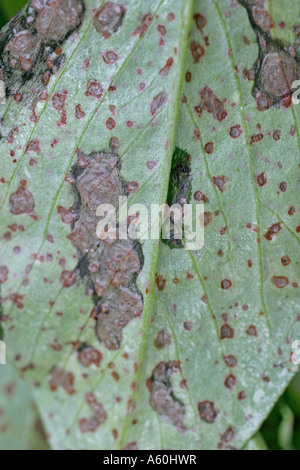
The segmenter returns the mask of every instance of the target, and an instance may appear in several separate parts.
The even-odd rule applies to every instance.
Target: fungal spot
[[[250,336],[257,337],[258,335],[256,327],[254,325],[250,325],[246,331],[247,335]]]
[[[214,144],[213,142],[209,142],[207,143],[206,143],[204,148],[206,153],[209,155],[211,155],[214,151]]]
[[[262,140],[264,137],[262,133],[257,134],[252,136],[251,137],[250,145],[254,145],[253,144],[258,142]]]
[[[214,184],[219,190],[219,191],[223,192],[225,189],[225,185],[228,183],[229,179],[225,176],[224,175],[220,176],[212,177],[212,180]]]
[[[290,263],[290,258],[288,256],[284,256],[281,258],[281,262],[283,266],[288,266]]]
[[[267,183],[267,178],[265,176],[264,172],[260,174],[256,177],[257,183],[258,185],[262,187],[263,186]]]
[[[227,376],[224,382],[225,387],[231,390],[232,390],[236,383],[236,377],[233,375],[231,374]]]
[[[10,212],[15,215],[26,214],[32,214],[34,209],[35,205],[34,199],[30,191],[27,190],[24,186],[20,184],[19,188],[10,197],[9,204],[10,202]]]
[[[273,134],[273,138],[276,142],[277,141],[281,139],[281,131],[279,130],[275,130]]]
[[[102,55],[103,61],[107,64],[113,64],[117,61],[118,57],[116,53],[112,51],[109,51]]]
[[[271,279],[271,281],[275,286],[276,287],[280,289],[285,288],[289,283],[289,279],[287,277],[283,276],[273,276]]]
[[[173,154],[167,199],[167,204],[170,208],[173,204],[177,204],[182,207],[191,199],[191,169],[190,156],[187,152],[176,147]],[[170,238],[161,240],[171,248],[183,248],[183,244],[181,239],[175,239],[174,222],[174,218],[172,213],[170,219]],[[184,227],[182,227],[182,232],[184,237]]]
[[[87,87],[86,96],[89,97],[95,98],[99,101],[100,101],[103,95],[104,91],[100,83],[95,80],[90,80],[88,83]]]
[[[280,223],[274,223],[269,229],[264,236],[268,241],[272,241],[275,235],[277,235],[281,229],[281,227]]]
[[[106,2],[102,7],[94,16],[93,21],[94,21],[94,25],[97,31],[102,34],[103,37],[107,39],[116,33],[121,27],[126,13],[126,9],[121,5],[116,3]]]
[[[231,127],[229,133],[230,137],[234,138],[235,139],[241,136],[243,132],[241,125],[236,125]]]
[[[241,401],[247,398],[247,396],[245,392],[246,391],[240,391],[238,394],[238,400]]]
[[[73,387],[74,383],[74,377],[73,373],[64,371],[64,370],[57,366],[52,369],[52,370],[49,383],[49,386],[52,391],[56,391],[60,387],[64,389],[67,393],[71,395],[75,393],[75,391]]]
[[[15,16],[6,27],[0,39],[0,64],[4,81],[7,86],[7,95],[15,95],[22,86],[29,80],[33,80],[37,96],[43,85],[49,83],[50,75],[57,72],[64,62],[64,57],[61,53],[61,48],[57,46],[63,43],[71,33],[80,27],[84,11],[84,5],[82,0],[56,0],[42,1],[34,0]],[[25,97],[32,100],[32,90],[27,87],[30,91],[24,90]],[[49,74],[45,80],[45,73]]]
[[[166,346],[172,344],[172,337],[170,333],[166,330],[165,329],[158,332],[156,337],[154,341],[154,346],[158,349],[162,349]]]
[[[281,182],[279,186],[279,188],[281,192],[285,192],[287,189],[287,183],[285,182]]]
[[[300,58],[294,47],[289,44],[285,44],[275,39],[271,36],[270,32],[273,27],[273,23],[269,13],[265,10],[261,4],[254,4],[246,0],[239,0],[239,3],[245,7],[248,13],[250,23],[256,35],[259,51],[258,58],[253,68],[255,73],[255,83],[252,93],[257,103],[258,110],[263,112],[275,105],[279,105],[281,103],[283,107],[288,107],[292,104],[291,95],[292,85],[299,75],[300,69],[299,62]]]
[[[76,219],[72,224],[72,231],[68,238],[78,250],[79,260],[76,270],[78,277],[83,279],[87,285],[87,292],[91,293],[95,306],[93,315],[96,320],[96,335],[106,348],[112,350],[119,349],[122,338],[122,329],[134,318],[141,314],[143,307],[143,299],[136,286],[136,279],[143,263],[143,256],[139,244],[135,241],[118,239],[114,240],[108,240],[98,239],[96,230],[99,220],[96,214],[97,209],[100,204],[112,204],[116,209],[121,195],[129,195],[120,174],[121,165],[116,153],[99,152],[86,155],[78,150],[78,159],[72,170],[73,182],[72,187],[75,194],[75,202],[72,209],[72,213],[76,214]]]
[[[133,31],[132,36],[138,36],[141,38],[145,35],[148,28],[153,18],[151,13],[149,13],[145,15],[140,17],[140,20],[141,24],[137,29]]]
[[[7,266],[0,266],[0,284],[2,284],[6,282],[8,278],[9,271]]]
[[[148,387],[151,394],[150,403],[156,412],[169,421],[180,431],[184,431],[185,427],[183,423],[185,414],[185,407],[174,395],[171,382],[171,375],[175,372],[180,372],[180,364],[176,361],[171,362],[160,362],[154,369],[151,377],[148,381]]]
[[[76,119],[80,120],[80,119],[84,118],[86,114],[82,109],[80,104],[78,104],[77,106],[76,104],[75,111],[75,115]]]
[[[79,421],[79,426],[82,433],[88,433],[95,432],[97,428],[105,422],[107,418],[107,414],[102,404],[97,401],[95,397],[92,393],[86,393],[85,397],[86,401],[90,408],[92,412],[92,418],[81,418]]]
[[[62,287],[68,288],[72,286],[75,282],[76,279],[75,274],[73,271],[69,271],[63,270],[60,277],[60,283],[64,286]]]
[[[201,419],[206,422],[212,424],[210,423],[214,423],[217,419],[219,412],[216,408],[214,403],[210,401],[203,401],[198,403],[198,411]]]
[[[223,104],[218,98],[212,90],[207,85],[199,92],[201,99],[200,104],[195,107],[195,110],[201,118],[203,111],[207,111],[208,113],[212,114],[214,118],[220,122],[227,118],[228,114]]]
[[[205,55],[205,51],[204,49],[199,42],[195,41],[192,41],[190,44],[190,50],[195,63],[199,63],[201,58]]]
[[[68,210],[61,206],[57,206],[57,211],[63,223],[67,224],[71,224],[76,218],[76,214],[73,213],[72,210]]]
[[[222,340],[225,339],[232,339],[234,336],[234,329],[228,324],[226,323],[221,327],[220,332],[220,336]]]
[[[167,94],[163,92],[161,92],[153,98],[153,100],[150,105],[150,112],[152,116],[156,114],[156,112],[165,106],[168,100]]]
[[[166,285],[166,280],[163,276],[159,275],[160,276],[156,276],[155,280],[157,287],[159,291],[163,291]]]
[[[205,16],[199,13],[195,13],[193,18],[194,18],[197,29],[203,34],[203,31],[207,23]]]
[[[169,73],[174,61],[173,62],[173,58],[168,58],[166,63],[164,67],[159,71],[159,75],[162,76],[167,76]]]
[[[225,279],[221,281],[221,288],[224,290],[228,290],[232,285],[231,281],[227,279]]]
[[[228,356],[224,356],[224,360],[227,366],[231,368],[233,368],[237,366],[237,358],[236,360],[235,356],[231,355],[226,355]]]

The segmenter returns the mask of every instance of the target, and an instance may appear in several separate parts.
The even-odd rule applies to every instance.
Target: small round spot
[[[129,183],[128,186],[128,190],[132,193],[133,193],[137,190],[139,186],[137,182],[133,181]]]
[[[226,279],[225,279],[221,281],[221,288],[224,290],[228,290],[230,287],[231,289],[232,283],[230,280]]]

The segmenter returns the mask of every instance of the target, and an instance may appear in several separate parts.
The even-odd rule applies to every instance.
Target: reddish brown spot
[[[256,337],[258,336],[257,329],[254,325],[250,325],[246,331],[247,335]]]
[[[166,27],[163,25],[159,24],[157,27],[158,32],[163,36],[166,36]]]
[[[225,279],[221,281],[221,288],[225,290],[227,290],[232,286],[232,282],[230,280],[226,279]]]
[[[0,266],[0,284],[2,284],[6,282],[8,278],[9,271],[7,266]]]
[[[138,183],[134,181],[133,181],[129,183],[128,186],[128,190],[132,193],[134,193],[139,187]]]
[[[231,374],[227,376],[224,382],[225,387],[231,390],[232,390],[236,383],[236,377],[233,375]]]
[[[107,418],[107,414],[102,404],[97,401],[95,397],[92,393],[87,393],[85,396],[87,402],[92,412],[92,418],[83,418],[79,420],[79,425],[82,433],[88,433],[93,432],[101,425],[105,422]]]
[[[214,403],[210,401],[204,401],[198,403],[198,411],[201,419],[208,423],[214,423],[216,420],[219,413],[217,409],[216,408]]]
[[[74,283],[76,279],[75,273],[71,271],[63,270],[60,277],[60,283],[66,288],[67,288],[71,287]]]
[[[264,138],[263,134],[261,133],[251,136],[251,138],[250,145],[251,145],[260,141]]]
[[[55,367],[52,371],[49,383],[49,386],[52,391],[56,391],[59,387],[61,387],[70,395],[75,393],[75,391],[73,387],[74,383],[74,377],[73,373],[64,371],[64,370],[59,367]]]
[[[59,112],[62,112],[65,106],[66,101],[68,93],[66,90],[64,90],[60,92],[53,95],[52,100],[52,102],[53,108]]]
[[[276,141],[280,140],[281,136],[281,131],[279,130],[275,130],[273,134],[273,137],[275,141]]]
[[[199,202],[202,201],[205,203],[209,202],[208,201],[208,198],[200,191],[196,191],[193,196],[195,200]]]
[[[29,58],[21,57],[19,63],[20,61],[20,67],[23,71],[27,72],[31,69],[33,64],[32,65],[32,60]]]
[[[159,75],[163,76],[167,76],[168,75],[173,64],[173,58],[168,58],[164,67],[160,69],[159,74]]]
[[[286,287],[289,283],[289,279],[287,277],[283,276],[274,276],[271,278],[271,282],[278,288],[281,289]]]
[[[234,329],[228,324],[226,323],[221,327],[220,332],[220,336],[222,340],[225,339],[232,339],[234,336]]]
[[[103,5],[103,7],[93,16],[94,24],[98,32],[102,34],[104,38],[108,38],[115,34],[121,26],[126,13],[126,9],[121,5],[116,3],[108,2]]]
[[[252,9],[253,17],[254,22],[262,29],[267,32],[271,30],[274,26],[272,19],[270,15],[264,8],[262,5],[258,4],[259,5],[255,5]]]
[[[86,347],[79,353],[77,357],[79,362],[85,367],[89,367],[91,364],[95,364],[98,368],[99,367],[102,359],[102,354],[98,351],[91,347]]]
[[[26,153],[33,152],[39,153],[41,151],[40,146],[40,141],[36,139],[29,142],[26,147]]]
[[[63,223],[67,224],[71,224],[76,218],[76,215],[71,211],[66,209],[61,206],[57,206],[57,211]]]
[[[246,391],[240,391],[238,394],[238,400],[241,401],[247,398],[247,396],[245,392]]]
[[[197,13],[195,13],[193,18],[194,18],[196,25],[196,26],[203,35],[203,31],[207,23],[207,21],[204,15]]]
[[[111,118],[108,118],[106,122],[106,126],[108,130],[113,130],[115,127],[116,123],[114,119],[110,117]]]
[[[235,432],[233,428],[228,428],[220,437],[220,443],[228,443],[232,441],[235,437]]]
[[[32,195],[24,186],[20,184],[20,185],[16,192],[11,195],[10,198],[10,212],[15,215],[25,214],[29,214],[33,212],[35,205],[35,203]]]
[[[100,83],[95,80],[90,80],[88,83],[87,87],[86,96],[95,98],[99,101],[100,101],[103,95],[104,91]]]
[[[165,329],[158,332],[156,337],[154,341],[154,344],[157,349],[162,349],[166,346],[171,344],[172,342],[172,337],[170,333],[166,330]]]
[[[183,325],[184,327],[187,331],[191,331],[193,328],[193,326],[191,322],[189,321],[185,321]]]
[[[212,178],[214,184],[219,190],[219,191],[223,192],[225,190],[225,186],[229,180],[226,176],[222,175],[223,176],[217,176]]]
[[[155,96],[150,106],[150,111],[151,115],[153,115],[167,103],[168,99],[167,94],[163,92]]]
[[[210,155],[214,152],[214,144],[213,142],[210,142],[206,143],[204,148],[206,153]]]
[[[185,75],[186,82],[189,83],[191,82],[192,78],[192,73],[189,71],[187,71]]]
[[[267,183],[267,179],[264,175],[264,172],[262,173],[256,177],[257,181],[257,184],[262,187],[263,186]]]
[[[226,355],[228,356],[224,356],[224,360],[227,366],[231,368],[236,367],[237,365],[237,360],[235,356],[231,355]]]
[[[288,213],[291,217],[295,212],[295,207],[293,206],[292,205],[289,209]]]
[[[279,186],[280,191],[285,192],[287,190],[287,186],[288,186],[286,182],[281,182]]]
[[[290,264],[290,258],[288,256],[284,256],[281,258],[281,262],[283,266],[286,266]]]
[[[267,240],[272,241],[275,235],[277,235],[281,229],[281,227],[280,223],[274,223],[269,229],[264,236]]]
[[[86,114],[82,109],[80,104],[76,105],[75,111],[75,115],[78,120],[79,120],[85,117]]]
[[[167,281],[166,280],[163,276],[159,275],[160,276],[156,276],[155,282],[156,282],[157,287],[159,291],[163,291],[165,287]]]
[[[200,118],[204,110],[212,114],[214,118],[220,122],[227,118],[228,114],[223,104],[218,98],[212,90],[207,86],[199,92],[201,99],[200,104],[195,107],[195,110],[198,114]]]
[[[112,51],[109,51],[104,54],[102,54],[102,57],[105,63],[108,64],[113,64],[117,61],[118,57],[116,53]]]
[[[235,139],[241,136],[243,132],[241,125],[236,125],[232,127],[231,126],[229,133],[230,137],[234,138]]]
[[[190,44],[190,50],[195,63],[199,63],[201,58],[205,55],[205,51],[204,49],[199,42],[195,41],[192,41]]]
[[[115,150],[119,149],[120,145],[119,140],[117,137],[112,137],[109,144],[110,148],[115,149]]]
[[[132,36],[136,36],[143,37],[145,34],[153,18],[151,13],[149,13],[145,15],[140,17],[141,25],[133,31]]]
[[[134,442],[130,442],[123,447],[123,450],[138,450],[137,442],[133,441]]]

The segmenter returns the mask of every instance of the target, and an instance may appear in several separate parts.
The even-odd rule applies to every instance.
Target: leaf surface
[[[252,9],[254,2],[203,1],[199,0],[129,1],[124,5],[98,3],[86,0],[84,13],[80,14],[77,0],[69,0],[76,19],[67,14],[62,24],[59,16],[46,28],[32,32],[35,39],[30,71],[22,70],[20,52],[11,41],[9,24],[1,40],[3,79],[11,96],[2,108],[1,141],[2,169],[0,191],[3,242],[0,250],[3,313],[2,320],[9,360],[18,365],[38,405],[53,448],[90,449],[136,448],[141,449],[189,449],[242,448],[251,438],[297,369],[290,360],[291,343],[300,336],[299,301],[299,107],[290,102],[290,80],[297,75],[298,62],[273,40],[278,37],[296,46],[296,36],[292,28],[294,1],[273,1],[273,26],[268,28],[269,12],[259,10],[265,31],[251,24],[245,6]],[[78,220],[85,221],[86,190],[91,198],[130,192],[129,204],[163,204],[167,199],[172,178],[172,158],[175,147],[190,155],[191,203],[205,203],[205,244],[200,251],[189,251],[154,240],[140,240],[140,267],[134,288],[123,270],[113,288],[105,286],[103,296],[117,296],[116,323],[126,301],[120,296],[127,288],[143,298],[143,311],[118,332],[118,347],[108,347],[112,326],[99,319],[95,335],[95,306],[98,315],[103,305],[91,265],[92,251],[84,257],[82,245],[76,247],[69,238]],[[260,67],[250,74],[259,55],[258,37],[260,41],[260,58],[268,58],[271,69]],[[283,67],[289,93],[285,93],[282,77],[271,67],[279,61]],[[105,159],[120,160],[108,176],[102,166]],[[92,184],[98,170],[104,172],[103,188]],[[113,266],[102,253],[104,272]],[[81,199],[81,206],[75,204],[74,184]],[[286,19],[289,35],[277,24]],[[60,50],[50,42],[59,36]],[[11,81],[8,67],[17,68]],[[92,231],[85,239],[89,245],[94,235]],[[103,7],[110,20],[103,20]],[[40,13],[36,5],[34,22]],[[98,157],[99,167],[92,168]]]

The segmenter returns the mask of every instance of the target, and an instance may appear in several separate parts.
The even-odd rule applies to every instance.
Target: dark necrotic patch
[[[180,364],[176,361],[171,362],[159,362],[154,369],[151,377],[147,382],[148,387],[151,394],[150,400],[151,404],[155,411],[174,424],[178,430],[182,431],[186,430],[183,422],[185,414],[185,408],[183,403],[174,396],[170,379],[172,373],[180,371]]]
[[[191,197],[191,169],[190,156],[186,151],[176,147],[173,154],[167,199],[167,204],[170,208],[173,204],[177,204],[183,207],[183,205],[188,203]],[[183,244],[181,239],[176,239],[174,233],[174,220],[171,213],[170,222],[170,238],[161,240],[166,244],[172,248],[183,248]]]
[[[238,0],[241,5],[246,8],[251,26],[256,35],[259,52],[258,58],[253,67],[255,75],[255,80],[252,93],[257,103],[257,107],[259,111],[264,111],[275,105],[281,104],[285,107],[290,107],[292,100],[292,84],[300,74],[300,49],[273,38],[270,32],[273,26],[269,15],[257,1]]]
[[[14,95],[20,91],[26,83],[30,81],[32,86],[28,86],[22,90],[22,96],[32,100],[32,96],[37,96],[44,85],[46,72],[48,84],[50,75],[57,72],[64,65],[65,58],[59,47],[74,31],[80,27],[85,9],[83,0],[33,0],[9,22],[0,33],[0,79],[4,80],[7,97]],[[34,95],[31,90],[35,91]]]
[[[127,187],[120,175],[121,166],[117,153],[101,152],[86,155],[79,151],[77,162],[72,168],[73,186],[75,198],[72,213],[76,217],[72,224],[72,232],[68,237],[79,252],[79,260],[76,272],[78,277],[85,280],[87,287],[87,293],[93,297],[95,307],[94,316],[96,320],[96,334],[98,338],[108,349],[113,350],[119,349],[122,338],[122,329],[128,324],[131,319],[140,315],[143,308],[143,299],[136,285],[137,276],[143,265],[143,256],[141,247],[137,242],[129,239],[125,240],[101,240],[97,238],[96,230],[99,219],[96,214],[97,209],[100,204],[111,204],[117,209],[119,202],[119,197],[128,195]]]

